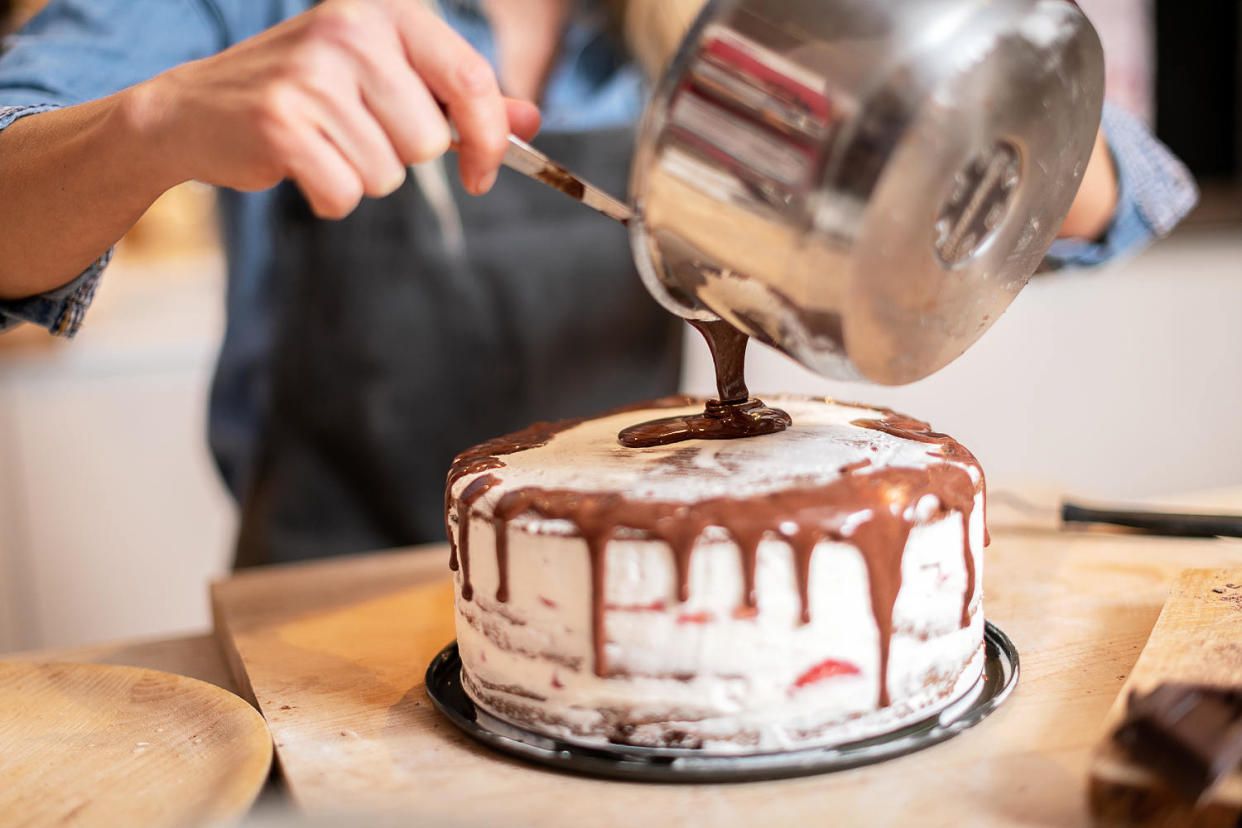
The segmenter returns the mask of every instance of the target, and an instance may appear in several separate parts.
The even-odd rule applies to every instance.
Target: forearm
[[[150,161],[156,157],[134,114],[135,94],[129,91],[81,105],[21,118],[0,133],[0,300],[17,299],[49,291],[68,283],[115,244],[164,190],[179,182],[172,171]]]

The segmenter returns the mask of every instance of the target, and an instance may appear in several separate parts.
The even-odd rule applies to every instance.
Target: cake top
[[[887,410],[803,397],[779,396],[767,400],[790,414],[794,425],[782,432],[735,440],[697,440],[644,448],[627,448],[617,442],[619,431],[647,419],[702,412],[703,401],[683,397],[663,400],[585,420],[540,425],[488,443],[462,455],[455,464],[450,481],[456,495],[477,475],[490,471],[498,480],[480,499],[480,505],[494,503],[507,492],[530,487],[547,490],[616,494],[629,500],[692,503],[719,497],[742,498],[797,488],[816,488],[851,473],[868,474],[886,468],[922,469],[946,463],[961,466],[977,483],[982,477],[974,458],[953,439],[932,432],[926,424]]]

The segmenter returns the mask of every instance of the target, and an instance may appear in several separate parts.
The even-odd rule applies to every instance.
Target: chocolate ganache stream
[[[985,492],[984,476],[974,456],[952,437],[933,431],[927,423],[884,409],[861,406],[882,412],[882,418],[854,420],[855,426],[929,444],[929,456],[943,460],[923,468],[871,468],[868,460],[843,466],[837,479],[778,491],[759,497],[718,497],[692,502],[635,500],[619,493],[527,488],[505,492],[492,509],[499,580],[495,601],[508,601],[508,523],[526,513],[571,522],[587,546],[591,573],[594,673],[602,677],[623,675],[610,669],[605,657],[607,594],[605,557],[608,544],[621,529],[662,541],[670,548],[675,566],[677,599],[684,602],[689,596],[690,559],[700,535],[710,526],[724,528],[737,547],[744,581],[735,617],[753,617],[757,612],[755,580],[759,544],[766,539],[782,540],[792,550],[803,624],[810,621],[809,566],[815,547],[823,541],[846,542],[859,550],[868,574],[872,613],[879,632],[878,708],[890,703],[885,677],[893,630],[893,609],[901,586],[903,553],[912,528],[930,519],[914,508],[926,496],[934,496],[939,504],[935,518],[956,511],[961,515],[966,580],[959,625],[969,626],[976,587],[975,566],[968,534],[976,495]],[[792,425],[788,414],[749,399],[742,373],[745,337],[723,323],[696,323],[712,348],[721,400],[709,401],[705,413],[659,419],[622,430],[618,440],[629,449],[699,438],[718,439],[749,437],[782,431]],[[507,455],[545,445],[553,436],[584,422],[580,419],[539,424],[478,446],[457,457],[449,473],[446,495],[446,524],[454,517],[458,526],[457,539],[448,525],[451,546],[450,567],[462,573],[461,599],[471,601],[469,530],[473,504],[500,481],[492,474],[482,474],[462,489],[452,509],[452,491],[463,477],[502,468]],[[672,397],[614,411],[683,407],[694,404],[690,397]],[[734,409],[721,417],[719,407]]]
[[[629,427],[620,432],[618,438],[623,447],[638,448],[662,445],[692,439],[731,439],[757,436],[782,431],[792,424],[787,412],[765,406],[761,400],[751,399],[744,378],[745,353],[749,337],[722,320],[707,322],[690,320],[690,324],[705,337],[715,365],[718,399],[707,401],[704,413],[658,419]]]

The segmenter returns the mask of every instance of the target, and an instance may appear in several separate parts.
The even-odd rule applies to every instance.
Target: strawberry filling
[[[790,692],[832,678],[860,674],[860,670],[854,664],[834,659],[828,659],[811,667],[797,678]]]

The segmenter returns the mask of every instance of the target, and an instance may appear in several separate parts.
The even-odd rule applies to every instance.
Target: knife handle
[[[1242,537],[1242,516],[1174,513],[1132,510],[1095,509],[1064,501],[1061,507],[1062,523],[1105,524],[1131,528],[1157,535],[1185,537]]]

